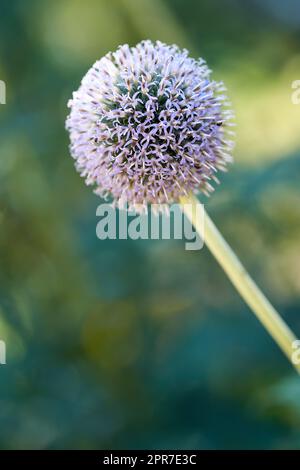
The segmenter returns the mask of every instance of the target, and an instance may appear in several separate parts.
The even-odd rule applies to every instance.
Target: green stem
[[[293,344],[297,339],[291,330],[271,304],[249,275],[237,257],[216,227],[206,212],[204,214],[204,228],[202,223],[196,215],[198,211],[196,209],[197,204],[200,204],[197,198],[193,195],[186,197],[182,197],[180,200],[182,210],[191,222],[227,275],[241,296],[264,326],[269,333],[293,365],[299,374],[300,372],[300,364],[294,364],[292,358],[294,351]]]

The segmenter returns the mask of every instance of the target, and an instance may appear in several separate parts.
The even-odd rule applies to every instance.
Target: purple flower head
[[[151,203],[162,204],[176,202],[180,196],[201,191],[207,194],[213,190],[210,179],[217,180],[215,173],[219,170],[225,170],[227,163],[232,160],[231,153],[233,142],[228,139],[232,115],[225,96],[223,84],[211,80],[209,70],[204,60],[190,58],[186,50],[181,51],[176,45],[169,46],[159,42],[153,43],[147,40],[131,48],[127,45],[120,46],[116,52],[108,54],[94,64],[84,77],[68,106],[72,108],[65,124],[70,133],[71,153],[76,162],[76,167],[88,185],[94,185],[96,193],[103,197],[112,196],[116,205],[122,206],[125,200],[131,209]]]

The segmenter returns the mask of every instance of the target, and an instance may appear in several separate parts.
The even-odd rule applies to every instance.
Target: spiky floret
[[[94,64],[84,77],[78,90],[68,104],[71,109],[65,125],[70,133],[71,153],[76,161],[76,167],[88,185],[94,185],[96,193],[103,197],[112,196],[115,203],[120,206],[126,201],[131,208],[150,203],[160,204],[176,202],[181,195],[201,191],[207,194],[213,190],[210,179],[217,180],[215,173],[219,170],[224,170],[231,159],[232,142],[228,137],[232,114],[229,108],[223,84],[210,79],[211,72],[203,59],[189,58],[187,50],[181,50],[175,45],[169,46],[159,42],[144,41],[131,48],[127,45],[120,46],[116,52],[108,54]]]

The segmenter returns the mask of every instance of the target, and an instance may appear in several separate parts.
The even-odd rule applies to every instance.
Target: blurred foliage
[[[0,367],[0,448],[203,448],[207,449],[272,448],[300,448],[300,382],[283,356],[241,300],[208,251],[186,252],[181,241],[100,241],[95,236],[97,199],[75,172],[68,150],[68,137],[64,129],[67,101],[83,75],[95,60],[125,41],[133,44],[146,37],[177,43],[206,58],[216,77],[225,80],[238,117],[236,163],[222,179],[222,185],[207,203],[210,213],[251,272],[296,332],[300,336],[300,260],[299,249],[300,219],[299,200],[300,152],[299,129],[300,107],[291,104],[291,82],[300,78],[300,9],[298,0],[260,2],[256,0],[110,0],[26,0],[2,0],[0,20],[0,78],[7,83],[7,104],[0,107],[0,338],[7,342],[7,365]]]

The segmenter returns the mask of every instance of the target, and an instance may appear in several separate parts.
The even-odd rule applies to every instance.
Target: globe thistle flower
[[[115,206],[123,207],[126,202],[129,209],[143,210],[151,203],[165,208],[168,203],[179,201],[183,211],[202,237],[203,227],[197,215],[198,200],[194,194],[201,192],[208,194],[213,190],[211,180],[218,181],[215,174],[219,169],[224,171],[231,160],[232,141],[228,138],[232,116],[222,83],[211,80],[209,70],[204,60],[190,58],[187,51],[158,42],[143,41],[135,47],[122,46],[114,53],[110,53],[95,63],[82,80],[80,87],[69,102],[70,114],[67,119],[66,126],[70,133],[71,144],[70,148],[78,170],[88,185],[94,185],[96,193],[103,197],[112,196]],[[293,362],[294,345],[299,341],[249,275],[206,212],[205,214],[205,243],[248,305],[289,359]],[[293,363],[296,369],[300,374],[300,364]]]
[[[210,180],[218,181],[215,173],[219,170],[225,170],[227,163],[231,161],[232,142],[228,138],[232,115],[221,83],[211,80],[209,70],[204,60],[189,58],[187,50],[180,50],[176,45],[168,46],[158,41],[154,43],[146,40],[131,48],[127,45],[120,46],[116,52],[108,54],[94,64],[84,77],[78,90],[68,104],[71,110],[65,125],[70,133],[71,153],[75,160],[77,169],[88,185],[94,186],[97,194],[103,197],[111,196],[117,206],[121,206],[125,200],[131,208],[145,207],[148,203],[162,204],[176,202],[180,196],[201,191],[208,195],[213,189]]]

